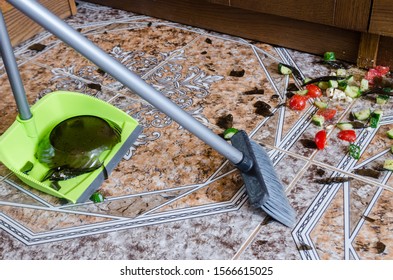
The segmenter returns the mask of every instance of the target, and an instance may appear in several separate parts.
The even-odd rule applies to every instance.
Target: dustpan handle
[[[19,113],[20,119],[25,120],[29,120],[32,116],[29,106],[24,88],[18,68],[15,58],[4,18],[2,13],[0,10],[0,51],[7,74],[11,87]]]
[[[243,153],[228,143],[179,107],[169,99],[149,85],[142,79],[122,64],[102,50],[51,12],[36,1],[28,0],[7,0],[19,10],[80,53],[95,64],[155,107],[181,125],[225,157],[243,171],[247,171],[252,167],[252,162],[248,159],[244,157]]]

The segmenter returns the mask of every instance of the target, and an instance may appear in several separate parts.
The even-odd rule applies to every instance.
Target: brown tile
[[[33,205],[37,205],[42,206],[42,203],[41,203],[24,193],[8,182],[6,181],[0,181],[0,200],[4,202],[9,202],[21,204]]]
[[[344,259],[344,226],[343,219],[344,221],[343,196],[343,189],[339,188],[331,202],[328,207],[324,212],[318,223],[315,226],[310,234],[310,238],[314,244],[319,257],[321,260],[338,259]]]
[[[368,217],[364,222],[359,232],[353,242],[353,246],[357,253],[361,259],[383,259],[387,260],[392,259],[392,252],[391,248],[392,240],[392,235],[391,235],[393,219],[391,212],[392,206],[392,192],[390,191],[384,190],[379,196],[370,213],[367,215]]]
[[[40,233],[44,232],[58,229],[62,229],[94,223],[98,223],[102,222],[111,221],[111,219],[107,218],[88,215],[78,214],[64,213],[60,212],[37,209],[9,206],[0,206],[0,209],[2,213],[15,220],[18,220],[23,226],[36,233]]]
[[[156,194],[156,193],[142,195],[140,196],[135,196],[128,198],[120,198],[108,200],[108,197],[103,189],[99,191],[107,198],[102,203],[89,203],[81,204],[73,206],[74,205],[65,208],[68,209],[78,211],[82,211],[90,213],[98,213],[106,215],[133,218],[137,217],[142,214],[153,209],[154,208],[169,201],[185,192],[185,190],[171,191]]]

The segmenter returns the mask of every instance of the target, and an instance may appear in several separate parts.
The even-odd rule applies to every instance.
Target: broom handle
[[[250,170],[252,166],[252,161],[244,156],[244,154],[217,135],[186,112],[181,109],[174,103],[152,87],[122,64],[102,50],[51,12],[36,1],[30,0],[6,0],[19,10],[87,58],[107,73],[161,111],[199,138],[229,160],[241,170],[246,172]]]
[[[15,100],[19,113],[20,119],[25,120],[29,120],[32,116],[29,106],[24,88],[15,58],[9,36],[7,30],[6,24],[1,9],[0,11],[0,51],[3,61]]]

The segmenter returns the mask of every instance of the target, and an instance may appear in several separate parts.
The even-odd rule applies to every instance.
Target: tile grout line
[[[251,233],[242,244],[232,258],[232,260],[239,260],[240,257],[254,240],[259,233],[267,218],[268,219],[269,219],[268,216],[265,216],[262,221],[263,222],[259,223]]]

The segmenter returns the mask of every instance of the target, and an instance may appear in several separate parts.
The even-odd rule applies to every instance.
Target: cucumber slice
[[[329,80],[328,82],[329,88],[338,88],[338,81],[336,80]]]
[[[325,52],[324,55],[324,61],[334,61],[336,60],[335,53],[333,52]]]
[[[387,134],[388,138],[393,139],[393,129],[389,129],[391,130],[387,131]]]
[[[225,130],[223,134],[224,139],[228,140],[231,139],[232,136],[238,132],[238,129],[234,128],[229,128]]]
[[[337,69],[336,74],[337,72],[337,76],[346,76],[347,75],[347,71],[344,69]]]
[[[344,91],[348,86],[348,82],[345,80],[339,80],[338,83],[338,89],[339,89]]]
[[[351,130],[353,129],[353,125],[351,123],[347,123],[343,122],[342,123],[338,123],[336,124],[337,128],[339,128],[341,130]]]
[[[324,102],[316,100],[315,99],[314,104],[315,106],[320,109],[323,109],[328,107],[328,104]]]
[[[359,87],[355,86],[350,86],[348,85],[345,89],[344,91],[346,95],[347,96],[353,98],[358,98],[361,94]]]
[[[383,168],[387,170],[393,171],[393,159],[386,159],[384,162]]]
[[[323,116],[319,115],[314,115],[312,118],[312,122],[316,125],[322,127],[324,123],[325,119]]]
[[[371,114],[371,110],[369,109],[364,109],[362,110],[358,110],[360,111],[353,112],[353,116],[358,120],[368,120],[370,118]]]
[[[383,113],[383,111],[378,109],[373,112],[372,112],[370,120],[370,127],[375,128],[377,128],[382,117]]]
[[[363,78],[360,83],[360,90],[363,92],[368,90],[369,88],[369,82],[368,80]]]
[[[281,63],[278,64],[278,69],[279,73],[284,74],[282,75],[287,75],[292,74],[292,70]]]
[[[382,105],[386,104],[389,100],[389,96],[387,95],[378,95],[376,98],[376,103],[380,105]]]
[[[309,90],[298,90],[300,91],[296,91],[295,94],[297,94],[303,96],[307,95],[308,91]]]
[[[347,84],[352,85],[356,84],[355,83],[355,81],[353,75],[351,75],[346,78]]]
[[[328,82],[322,81],[318,83],[318,87],[322,89],[323,90],[325,90],[330,87]]]

